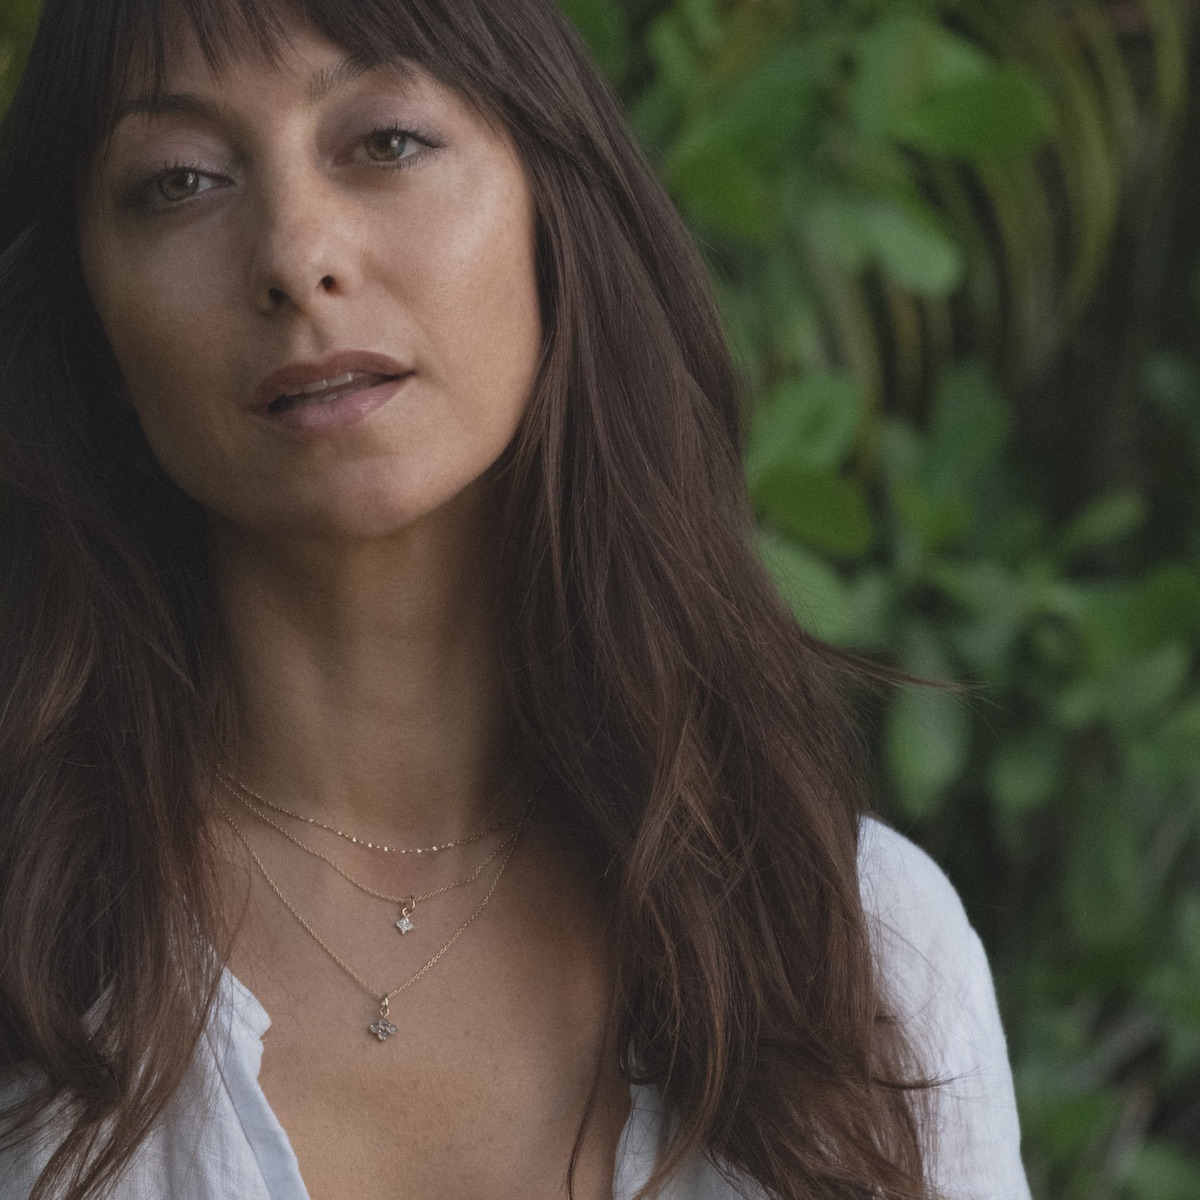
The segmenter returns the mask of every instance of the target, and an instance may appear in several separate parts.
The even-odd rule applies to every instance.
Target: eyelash
[[[177,172],[189,172],[209,178],[217,177],[218,173],[205,171],[194,163],[178,159],[160,168],[139,184],[125,197],[124,206],[131,209],[157,215],[171,212],[190,204],[195,197],[171,202],[160,196],[154,197],[155,190],[164,179]],[[440,139],[407,125],[393,124],[371,129],[358,140],[360,144],[381,135],[399,136],[419,144],[427,150],[439,150],[444,144]],[[369,165],[378,169],[397,170],[406,168],[425,156],[424,150],[390,161],[372,161]]]

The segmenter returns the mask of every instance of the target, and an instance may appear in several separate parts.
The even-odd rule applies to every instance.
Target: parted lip
[[[269,374],[256,387],[253,394],[254,408],[265,412],[272,403],[281,396],[294,394],[310,384],[351,372],[360,372],[392,377],[408,375],[413,369],[386,355],[360,350],[348,350],[334,353],[318,361],[291,363]]]

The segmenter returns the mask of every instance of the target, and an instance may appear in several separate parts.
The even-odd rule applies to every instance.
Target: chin
[[[440,485],[398,486],[395,473],[380,481],[361,477],[350,486],[331,487],[296,498],[295,502],[260,515],[253,523],[266,534],[290,539],[357,542],[398,537],[421,528],[437,529],[472,522],[478,515],[481,488],[471,479],[464,484],[442,480]]]

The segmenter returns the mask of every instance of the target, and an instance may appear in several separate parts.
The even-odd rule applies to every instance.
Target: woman
[[[25,76],[0,131],[0,605],[0,819],[0,1043],[6,1088],[3,1196],[234,1197],[635,1197],[1025,1197],[1012,1090],[987,964],[949,883],[914,846],[867,818],[842,694],[855,669],[794,625],[753,556],[741,476],[734,374],[695,250],[574,36],[548,0],[305,0],[48,0]]]

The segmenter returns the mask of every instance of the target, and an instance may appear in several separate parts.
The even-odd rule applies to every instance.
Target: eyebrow
[[[364,74],[374,71],[388,74],[404,84],[411,84],[416,78],[416,71],[401,59],[387,59],[372,63],[352,54],[318,71],[309,82],[305,98],[307,107],[314,107]],[[158,115],[167,114],[191,116],[214,122],[222,116],[222,106],[215,101],[190,93],[142,93],[122,103],[118,108],[112,122],[113,129],[127,116],[138,114]]]

